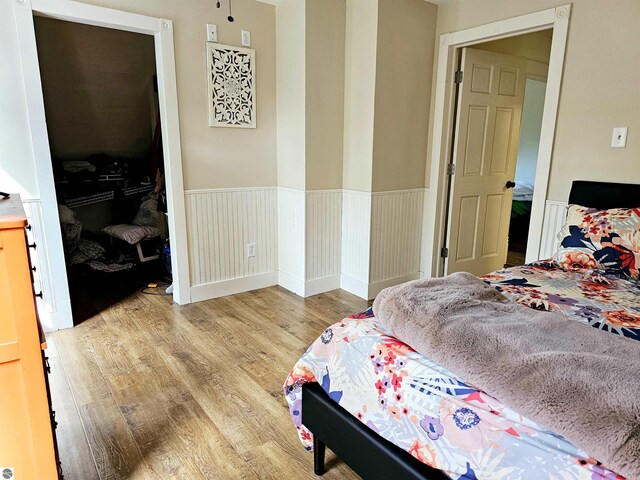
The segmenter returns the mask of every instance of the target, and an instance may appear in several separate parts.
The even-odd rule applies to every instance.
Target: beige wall
[[[343,158],[345,48],[345,25],[346,5],[345,0],[306,0],[306,63],[306,98],[305,102],[306,148],[305,162],[306,170],[306,190],[333,189],[342,188]]]
[[[152,117],[155,113],[152,105],[153,77],[155,73],[154,41],[152,36],[39,17],[34,18],[51,153],[53,157],[65,159],[72,158],[85,158],[92,154],[101,153],[132,158],[149,156],[152,140]]]
[[[525,58],[531,60],[548,64],[551,48],[552,34],[552,30],[541,31],[473,45],[473,48]]]
[[[640,87],[640,57],[636,49],[640,42],[640,3],[636,0],[617,0],[613,3],[600,0],[574,0],[572,8],[559,107],[548,197],[552,200],[567,201],[571,180],[578,179],[640,183]],[[562,2],[550,0],[538,0],[534,2],[516,2],[509,0],[485,0],[481,2],[457,0],[451,0],[439,6],[437,34],[455,31],[556,6]],[[610,149],[612,127],[629,126],[629,134],[626,149]]]
[[[222,9],[216,9],[214,0],[141,0],[134,2],[127,0],[82,0],[87,3],[151,16],[172,19],[174,26],[174,40],[185,189],[196,189],[276,185],[276,99],[275,76],[275,7],[255,0],[233,0],[234,24],[227,21],[227,4],[222,2]],[[241,30],[251,30],[252,48],[256,49],[257,117],[257,129],[217,128],[208,126],[208,114],[206,57],[205,48],[207,23],[218,24],[218,39],[221,44],[241,46]]]
[[[277,8],[277,40],[276,44],[277,58],[277,186],[300,189],[304,189],[305,185],[305,22],[305,2],[300,0],[283,0]]]
[[[362,191],[371,191],[372,185],[373,139],[376,61],[378,10],[378,0],[346,0],[345,78],[344,135],[343,166],[343,188]]]
[[[373,149],[373,191],[401,190],[424,187],[430,99],[437,7],[422,0],[379,0],[375,96],[375,115]]]

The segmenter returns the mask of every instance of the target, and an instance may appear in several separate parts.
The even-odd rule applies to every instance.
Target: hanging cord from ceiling
[[[227,18],[228,21],[230,22],[234,22],[235,19],[234,18],[232,15],[232,4],[231,6],[232,0],[228,0],[229,10],[229,14]],[[221,8],[221,4],[220,0],[217,0],[216,4],[216,8]]]

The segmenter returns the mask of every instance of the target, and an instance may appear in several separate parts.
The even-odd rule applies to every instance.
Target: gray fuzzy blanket
[[[486,283],[467,273],[456,273],[444,278],[415,281],[383,290],[375,300],[373,307],[375,315],[394,336],[453,372],[470,384],[484,391],[519,413],[563,436],[611,469],[630,479],[640,479],[640,342],[597,330],[567,319],[560,314],[541,312],[513,303]]]

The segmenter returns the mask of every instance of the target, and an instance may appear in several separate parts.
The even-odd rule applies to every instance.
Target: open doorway
[[[513,180],[512,199],[509,218],[507,252],[504,266],[523,265],[525,262],[536,170],[546,90],[546,85],[553,32],[552,28],[541,31],[473,45],[477,49],[515,56],[526,61],[524,85],[524,94],[520,124],[515,173]]]
[[[551,29],[553,33],[552,38],[543,116],[539,147],[526,257],[527,262],[538,259],[541,251],[543,226],[545,218],[545,206],[559,101],[559,97],[572,5],[568,4],[510,18],[503,19],[458,31],[441,35],[439,41],[435,91],[433,102],[433,118],[429,176],[429,187],[425,195],[421,271],[424,276],[440,276],[447,273],[447,231],[449,178],[447,174],[451,160],[452,137],[454,121],[456,85],[453,80],[458,66],[456,60],[461,49],[470,45]]]
[[[167,208],[154,39],[149,35],[42,17],[33,17],[50,150],[74,325],[93,316],[107,306],[150,284],[157,286],[149,292],[164,294],[171,284],[170,245],[166,216]]]
[[[537,158],[538,154],[546,85],[546,78],[527,77],[526,82],[518,152],[515,175],[515,187],[513,193],[508,239],[508,248],[505,266],[523,265],[525,260],[531,215]]]
[[[465,271],[480,275],[512,265],[524,264],[530,223],[547,74],[552,42],[552,30],[545,30],[493,41],[473,44],[459,50],[459,67],[457,75],[456,111],[449,176],[449,195],[447,238],[448,247],[445,251],[446,272]]]
[[[51,155],[46,122],[34,24],[36,16],[146,35],[153,39],[157,78],[157,94],[160,116],[162,154],[164,161],[167,198],[167,219],[169,235],[171,239],[171,267],[173,279],[173,300],[179,304],[190,303],[189,267],[187,253],[187,236],[177,97],[175,62],[173,42],[173,24],[171,20],[152,17],[86,4],[79,4],[70,0],[35,1],[25,3],[15,3],[14,8],[17,35],[28,115],[28,127],[35,166],[37,186],[40,197],[36,203],[37,213],[31,217],[35,222],[34,230],[40,235],[38,254],[41,268],[39,272],[45,294],[38,304],[45,332],[73,326],[64,253]]]

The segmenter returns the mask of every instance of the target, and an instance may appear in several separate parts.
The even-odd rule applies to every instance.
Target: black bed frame
[[[331,450],[364,479],[415,479],[438,480],[451,478],[442,472],[421,462],[407,452],[380,436],[332,400],[317,382],[303,384],[302,390],[302,422],[314,436],[314,473],[321,476],[325,470],[325,446],[329,446]],[[640,206],[640,185],[586,181],[573,181],[568,203],[599,209],[622,208],[635,208]]]

